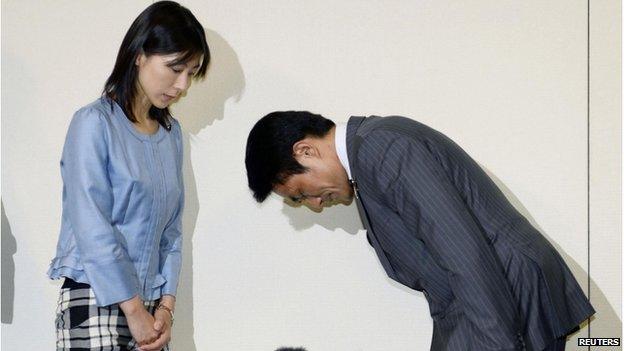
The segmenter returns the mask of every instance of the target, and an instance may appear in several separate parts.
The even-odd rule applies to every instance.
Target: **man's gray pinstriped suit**
[[[400,283],[414,289],[423,291],[428,301],[434,326],[431,350],[542,350],[558,338],[567,334],[595,312],[563,260],[547,240],[515,209],[481,168],[458,145],[442,134],[418,122],[402,117],[352,117],[347,124],[347,148],[352,177],[357,187],[357,203],[368,231],[367,236],[388,275]]]

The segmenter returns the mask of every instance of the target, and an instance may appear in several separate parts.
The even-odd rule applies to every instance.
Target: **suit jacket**
[[[351,117],[347,127],[347,148],[351,172],[358,189],[356,195],[369,240],[389,276],[404,285],[423,292],[428,302],[434,323],[431,350],[541,350],[558,338],[567,334],[595,312],[563,260],[552,246],[511,204],[476,162],[451,140],[441,133],[413,120],[398,116],[374,117]]]

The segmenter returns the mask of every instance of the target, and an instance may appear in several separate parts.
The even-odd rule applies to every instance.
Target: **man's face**
[[[349,183],[346,172],[338,160],[332,158],[320,157],[313,149],[310,153],[303,152],[294,156],[300,164],[308,169],[306,172],[290,176],[284,184],[280,184],[273,188],[274,192],[283,197],[287,203],[303,204],[316,212],[320,212],[324,207],[328,207],[338,203],[341,203],[346,205],[350,204],[353,198],[353,190]]]

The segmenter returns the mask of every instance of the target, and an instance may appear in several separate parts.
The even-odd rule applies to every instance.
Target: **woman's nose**
[[[186,91],[189,87],[191,82],[191,77],[186,74],[183,71],[183,73],[179,75],[174,84],[174,87],[180,91],[182,93]]]

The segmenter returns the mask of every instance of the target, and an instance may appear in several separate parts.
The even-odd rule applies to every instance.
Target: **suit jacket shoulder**
[[[379,198],[383,190],[373,186],[366,186],[374,181],[385,161],[391,161],[397,158],[390,155],[394,143],[418,143],[431,153],[434,158],[444,166],[450,166],[449,162],[444,162],[449,152],[464,153],[454,142],[443,134],[417,121],[401,116],[389,116],[385,117],[371,116],[366,118],[362,117],[351,117],[347,132],[347,141],[350,166],[355,176],[366,191],[371,193],[374,197]],[[392,167],[398,176],[400,167]]]

